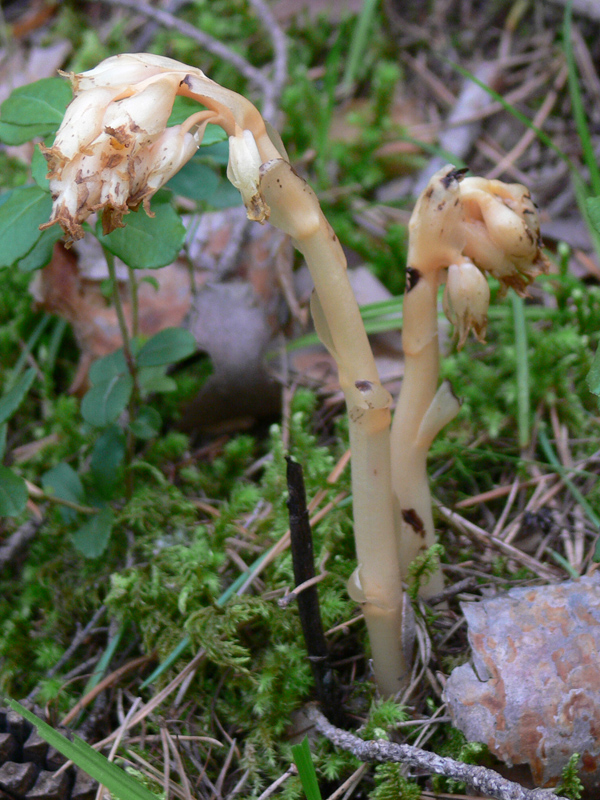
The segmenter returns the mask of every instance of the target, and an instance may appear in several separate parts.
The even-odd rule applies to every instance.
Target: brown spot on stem
[[[421,274],[418,270],[413,267],[407,266],[406,271],[406,293],[410,292],[417,284],[420,280]]]
[[[360,392],[364,393],[371,392],[373,388],[372,382],[365,380],[360,380],[355,382],[355,386]]]
[[[403,509],[401,511],[404,522],[411,526],[417,534],[424,538],[426,534],[424,524],[418,513],[414,509]]]
[[[433,193],[433,188],[431,185],[426,191],[424,196],[428,199],[431,198],[431,197]]]

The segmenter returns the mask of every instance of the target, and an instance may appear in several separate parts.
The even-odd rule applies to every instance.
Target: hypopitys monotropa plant
[[[310,186],[292,170],[278,135],[268,127],[255,107],[245,98],[211,81],[199,70],[160,56],[139,54],[111,57],[89,72],[70,76],[76,93],[51,148],[45,149],[54,204],[50,224],[59,223],[70,241],[83,236],[82,224],[92,212],[102,212],[105,233],[123,225],[123,216],[143,203],[149,212],[149,198],[194,154],[208,122],[222,126],[230,140],[228,178],[240,191],[250,219],[269,222],[289,234],[310,268],[315,288],[310,304],[317,332],[336,361],[349,415],[355,541],[358,565],[348,588],[363,610],[369,634],[376,681],[383,695],[393,695],[405,686],[410,665],[409,615],[402,589],[402,576],[415,555],[434,540],[425,464],[428,446],[443,424],[455,415],[459,405],[447,387],[438,390],[437,290],[448,274],[447,311],[463,342],[470,327],[483,337],[488,299],[479,269],[486,269],[521,291],[541,264],[535,214],[530,218],[524,190],[490,188],[493,183],[464,178],[450,166],[436,175],[420,199],[412,218],[403,336],[406,355],[406,373],[393,432],[393,454],[390,450],[391,397],[380,381],[358,306],[348,279],[344,253]],[[165,128],[176,95],[195,99],[204,107],[180,126]],[[532,252],[516,243],[531,232]],[[436,575],[423,590],[428,593],[442,584]]]
[[[435,536],[426,468],[427,454],[435,436],[458,412],[460,404],[446,381],[439,386],[438,288],[445,283],[443,307],[458,336],[458,346],[462,347],[471,328],[480,342],[485,338],[490,292],[485,272],[499,279],[503,293],[510,286],[522,296],[536,276],[547,270],[548,264],[542,252],[537,212],[527,189],[521,185],[464,176],[464,171],[447,165],[435,174],[419,198],[410,219],[407,276],[403,310],[404,377],[392,428],[392,477],[402,577],[406,577],[408,566],[415,557],[435,543]],[[420,589],[424,598],[437,593],[443,588],[439,570]]]

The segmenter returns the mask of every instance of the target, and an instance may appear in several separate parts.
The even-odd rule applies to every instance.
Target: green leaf
[[[95,750],[77,735],[73,735],[73,742],[68,739],[16,701],[7,698],[7,702],[11,709],[22,716],[35,726],[41,737],[102,785],[119,800],[158,800],[158,796],[151,792],[139,781]]]
[[[59,78],[45,78],[36,82],[16,88],[0,107],[0,138],[7,144],[21,144],[35,137],[53,134],[59,127],[68,104],[72,98],[72,90],[67,82]]]
[[[48,164],[38,145],[36,146],[33,153],[31,164],[31,168],[32,178],[39,187],[45,191],[50,191],[49,186],[49,182],[45,175],[48,173]]]
[[[596,351],[589,373],[586,375],[586,381],[591,392],[596,395],[600,396],[600,345]]]
[[[171,178],[167,185],[168,188],[178,195],[189,198],[197,202],[202,201],[210,202],[219,185],[219,176],[213,168],[196,158],[192,158],[182,169]]]
[[[123,349],[122,347],[112,353],[95,361],[90,368],[89,373],[89,379],[93,385],[124,374],[128,371]]]
[[[8,123],[0,120],[0,141],[9,146],[18,146],[36,138],[44,138],[55,132],[56,128],[54,125],[21,125]]]
[[[28,491],[24,479],[20,477],[7,467],[0,466],[0,516],[16,516],[22,512],[26,507],[28,496]]]
[[[102,235],[100,223],[97,227],[97,236],[102,245],[132,268],[144,268],[151,269],[163,267],[175,261],[184,243],[185,237],[185,228],[177,213],[171,205],[163,202],[154,204],[152,208],[154,216],[150,218],[142,207],[125,218],[125,227],[117,229],[107,236]]]
[[[75,532],[71,536],[73,543],[77,550],[83,554],[86,558],[97,558],[103,553],[108,544],[114,520],[114,514],[111,508],[107,506],[98,513],[91,517]]]
[[[0,463],[3,461],[6,449],[7,428],[7,424],[5,423],[0,425]]]
[[[43,475],[42,480],[42,487],[47,493],[51,493],[60,498],[75,503],[82,503],[85,498],[84,488],[77,472],[67,463],[61,462]]]
[[[240,192],[227,180],[220,179],[219,184],[215,192],[210,199],[210,205],[214,208],[219,209],[233,207],[241,205],[242,203]]]
[[[8,420],[21,404],[28,392],[35,378],[36,372],[34,368],[29,368],[14,387],[8,392],[0,398],[0,425]]]
[[[139,367],[148,367],[159,366],[174,363],[190,356],[196,351],[197,345],[194,336],[188,331],[182,328],[173,327],[164,329],[150,338],[141,348],[137,357],[137,363]]]
[[[152,393],[168,393],[177,390],[177,384],[172,378],[165,375],[166,365],[158,367],[144,367],[139,370],[138,377],[138,382],[142,396],[146,396]]]
[[[125,459],[126,445],[125,434],[118,425],[114,424],[105,429],[95,443],[92,451],[90,465],[94,477],[102,484],[109,486],[120,479],[119,471]]]
[[[56,225],[41,232],[41,234],[36,243],[26,256],[18,261],[18,267],[23,272],[31,272],[46,266],[51,260],[56,242],[61,239],[63,232],[60,226]]]
[[[68,82],[63,79],[55,77],[50,77],[16,88],[0,107],[0,117],[3,122],[20,125],[54,125],[56,130],[62,121],[66,108],[73,96],[72,90]]]
[[[47,494],[52,494],[60,499],[79,504],[85,502],[85,494],[83,486],[78,474],[68,463],[61,462],[42,476],[42,487]],[[60,513],[66,523],[74,523],[77,518],[77,512],[73,509],[61,506]]]
[[[150,439],[158,435],[160,431],[162,423],[161,417],[158,411],[151,407],[145,407],[140,410],[136,419],[131,422],[129,427],[133,434],[137,437],[144,440]]]
[[[48,221],[52,207],[51,195],[36,186],[31,186],[17,189],[13,192],[7,201],[0,206],[0,267],[9,267],[22,258],[33,248],[41,235],[39,225]]]
[[[104,427],[116,420],[128,404],[133,390],[133,380],[130,374],[122,374],[99,382],[93,385],[83,398],[81,406],[81,412],[85,421],[96,427]]]
[[[309,745],[308,738],[305,736],[301,744],[291,746],[292,753],[307,800],[321,800],[321,795]]]

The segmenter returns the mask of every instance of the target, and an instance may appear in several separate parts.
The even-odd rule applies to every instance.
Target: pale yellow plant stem
[[[349,586],[350,593],[361,605],[368,629],[376,681],[382,693],[388,697],[403,689],[409,673],[408,645],[403,628],[403,595],[398,563],[392,504],[389,435],[391,397],[380,383],[375,363],[356,300],[348,279],[345,256],[337,238],[323,214],[315,194],[286,161],[277,160],[263,165],[260,186],[261,197],[270,209],[270,221],[291,236],[296,246],[305,258],[315,285],[312,307],[317,332],[336,360],[349,414],[354,522],[354,529],[358,566]]]
[[[438,389],[439,367],[439,352],[437,310],[438,272],[421,275],[416,267],[409,274],[403,309],[403,345],[405,360],[405,369],[401,391],[394,417],[391,440],[392,484],[395,501],[395,516],[398,539],[398,551],[402,576],[406,579],[409,564],[419,555],[435,543],[435,534],[430,493],[427,475],[427,456],[431,443],[441,428],[455,416],[459,408],[459,403],[445,384]],[[444,580],[439,570],[419,589],[423,598],[442,592]]]

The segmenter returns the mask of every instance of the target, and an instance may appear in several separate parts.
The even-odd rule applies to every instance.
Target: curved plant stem
[[[315,194],[284,160],[276,160],[263,165],[261,171],[260,194],[270,209],[270,221],[293,238],[295,245],[305,258],[315,285],[311,306],[318,335],[338,363],[340,384],[345,396],[349,416],[355,541],[358,565],[349,585],[351,596],[362,606],[369,634],[376,680],[383,695],[394,695],[402,689],[409,674],[408,644],[404,641],[403,620],[404,601],[398,564],[392,505],[389,437],[391,397],[381,384],[357,303],[348,279],[344,253],[336,236],[323,214]]]

